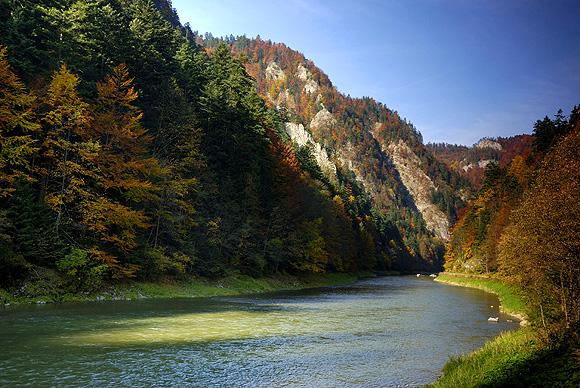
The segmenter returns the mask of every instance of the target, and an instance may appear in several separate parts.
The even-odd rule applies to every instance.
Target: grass
[[[136,282],[117,287],[117,292],[128,298],[148,297],[153,298],[203,297],[225,296],[271,292],[285,290],[293,290],[347,284],[359,279],[356,274],[322,274],[300,277],[281,275],[272,277],[256,278],[240,275],[227,277],[217,280],[200,279],[200,278],[176,282]]]
[[[334,273],[332,274],[315,274],[298,277],[289,275],[280,275],[269,277],[257,278],[241,275],[235,275],[213,280],[202,278],[192,278],[181,280],[170,280],[151,282],[128,282],[108,285],[98,292],[94,293],[74,293],[66,292],[54,286],[57,282],[49,275],[28,283],[17,292],[9,292],[0,288],[0,302],[6,305],[11,304],[69,302],[93,301],[98,300],[128,300],[146,298],[184,298],[226,296],[272,292],[278,291],[341,285],[351,283],[360,278],[370,274],[354,274]]]
[[[451,358],[445,366],[442,375],[431,387],[523,387],[545,386],[580,387],[580,372],[577,347],[568,345],[563,341],[548,341],[547,335],[533,325],[521,328],[516,331],[503,333],[493,340],[485,344],[483,348],[469,354]],[[505,312],[519,316],[526,316],[530,313],[524,303],[524,295],[517,287],[493,278],[461,276],[449,274],[441,274],[436,280],[444,283],[481,289],[498,295]]]
[[[551,345],[534,329],[529,326],[516,331],[504,333],[477,351],[467,355],[452,358],[444,367],[442,377],[430,387],[532,387],[549,386],[576,387],[580,386],[580,375],[578,365],[578,361],[569,349],[565,346]]]

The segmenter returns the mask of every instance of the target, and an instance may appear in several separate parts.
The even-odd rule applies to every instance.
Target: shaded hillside
[[[258,91],[270,105],[282,113],[286,122],[286,131],[297,147],[310,147],[329,184],[341,193],[356,191],[361,195],[343,195],[354,207],[359,208],[369,198],[373,218],[395,226],[400,232],[410,253],[432,262],[436,259],[440,244],[447,236],[447,229],[462,204],[461,196],[469,196],[468,184],[456,173],[451,172],[444,164],[435,159],[422,143],[422,137],[415,127],[392,110],[371,98],[352,98],[339,93],[324,72],[301,54],[284,45],[241,36],[226,38],[233,52],[246,63],[247,71],[256,81]],[[205,45],[210,52],[224,40],[207,36],[198,38],[198,42]]]
[[[531,150],[533,138],[531,135],[519,135],[511,137],[485,138],[470,147],[459,145],[455,145],[444,143],[429,143],[426,145],[436,158],[444,163],[452,170],[457,172],[470,181],[474,188],[479,189],[483,183],[483,179],[486,166],[491,162],[496,163],[502,168],[506,166],[518,155],[526,156]]]

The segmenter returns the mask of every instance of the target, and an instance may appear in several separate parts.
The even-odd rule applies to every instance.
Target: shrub
[[[57,261],[57,267],[65,276],[69,286],[73,291],[77,292],[82,290],[90,292],[97,290],[102,286],[103,281],[108,269],[106,265],[92,257],[88,251],[77,248],[73,248],[70,253],[63,258]]]

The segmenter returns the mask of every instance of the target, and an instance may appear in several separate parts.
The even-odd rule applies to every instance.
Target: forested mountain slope
[[[502,168],[507,166],[516,156],[520,155],[524,156],[531,152],[533,139],[532,135],[518,135],[510,137],[486,138],[482,139],[477,143],[470,147],[459,145],[455,145],[444,143],[429,143],[426,145],[436,158],[444,163],[453,171],[459,172],[462,176],[469,180],[476,189],[481,188],[482,183],[486,166],[490,163],[496,163]]]
[[[218,39],[205,35],[196,40],[211,50],[224,41],[230,45],[234,54],[246,63],[247,72],[256,80],[258,90],[268,103],[283,113],[287,132],[297,148],[309,147],[327,179],[341,191],[356,189],[361,195],[352,197],[351,202],[358,202],[366,196],[375,214],[400,229],[407,246],[424,258],[432,257],[438,243],[446,238],[449,222],[455,219],[456,212],[462,204],[461,196],[469,196],[469,184],[433,157],[423,144],[421,135],[408,121],[399,117],[398,113],[370,98],[351,98],[340,93],[323,72],[301,54],[284,45],[242,36]]]
[[[397,114],[371,99],[353,99],[339,94],[324,74],[295,51],[258,40],[248,42],[255,54],[231,41],[230,46],[196,42],[197,37],[188,26],[181,26],[170,2],[142,0],[3,0],[0,4],[0,143],[0,262],[3,286],[15,285],[32,272],[38,277],[41,269],[58,270],[72,289],[93,289],[107,278],[155,278],[188,274],[218,276],[236,271],[255,276],[280,272],[306,273],[310,272],[432,268],[440,264],[445,227],[460,203],[452,189],[462,182],[426,150],[417,131]]]

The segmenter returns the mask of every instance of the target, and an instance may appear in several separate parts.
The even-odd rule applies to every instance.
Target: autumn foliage
[[[503,168],[492,164],[487,169],[482,189],[453,228],[450,241],[447,247],[445,269],[454,272],[483,273],[494,273],[517,282],[525,289],[539,322],[545,326],[556,323],[572,329],[580,320],[579,289],[580,279],[580,201],[580,153],[579,109],[575,107],[568,119],[559,112],[554,119],[547,118],[537,122],[534,128],[534,151],[515,156],[510,163]]]

